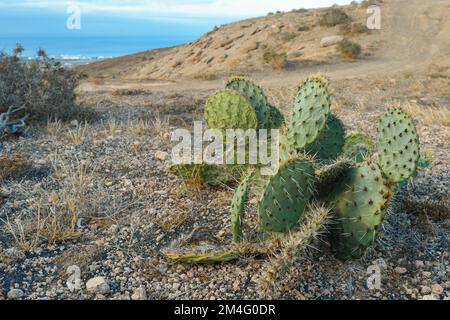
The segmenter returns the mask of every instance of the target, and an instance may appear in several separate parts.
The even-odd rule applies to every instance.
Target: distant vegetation
[[[37,59],[29,62],[25,62],[20,58],[24,48],[18,45],[11,54],[0,53],[0,114],[12,109],[16,110],[21,109],[14,117],[22,117],[26,114],[28,121],[45,122],[51,119],[58,119],[63,121],[70,120],[80,115],[82,108],[76,104],[76,97],[75,90],[79,83],[81,76],[74,71],[63,67],[60,63],[53,60],[48,57],[44,50],[39,50],[37,54]]]

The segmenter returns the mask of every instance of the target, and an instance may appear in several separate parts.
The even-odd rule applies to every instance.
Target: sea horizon
[[[120,35],[95,36],[97,35],[70,36],[0,36],[0,52],[9,53],[19,44],[26,49],[22,54],[22,58],[28,60],[36,59],[38,49],[44,49],[49,57],[63,62],[68,65],[87,63],[91,61],[108,59],[133,54],[145,51],[181,45],[188,43],[198,38],[202,34],[192,34],[167,37],[168,36],[146,35],[126,36]]]

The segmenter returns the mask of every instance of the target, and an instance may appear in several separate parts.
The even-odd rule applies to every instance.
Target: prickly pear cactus
[[[268,129],[271,124],[271,110],[269,106],[267,98],[262,88],[250,80],[242,77],[235,77],[230,79],[226,85],[227,90],[228,89],[236,91],[248,99],[255,110],[257,114],[258,120],[258,127],[261,129]]]
[[[396,108],[392,108],[381,118],[378,129],[378,136],[379,140],[378,149],[380,164],[385,174],[395,183],[399,183],[408,179],[416,173],[420,156],[419,136],[411,118],[400,110]]]
[[[349,172],[351,170],[356,167],[356,163],[353,160],[345,158],[341,158],[336,160],[332,163],[328,165],[320,167],[320,169],[316,170],[317,182],[317,192],[316,194],[318,199],[323,200],[327,199],[333,192],[336,186]]]
[[[204,116],[206,122],[209,129],[218,129],[222,130],[231,129],[258,129],[258,121],[256,112],[249,100],[242,95],[235,91],[229,90],[222,90],[210,96],[206,102]]]
[[[283,162],[292,158],[296,157],[298,154],[297,150],[294,148],[288,143],[287,134],[283,129],[280,133],[279,140],[279,156],[280,162]]]
[[[238,188],[236,190],[232,199],[230,211],[232,227],[232,234],[234,242],[241,242],[243,237],[243,233],[242,228],[243,222],[245,215],[245,205],[248,200],[249,190],[249,181],[252,175],[247,175],[242,181]]]
[[[374,147],[373,143],[369,137],[365,135],[358,132],[349,133],[345,139],[345,143],[343,147],[343,155],[359,163],[362,162],[369,156],[373,153]]]
[[[311,77],[305,81],[298,91],[294,100],[293,111],[290,122],[288,126],[288,141],[295,149],[302,149],[316,141],[325,127],[330,111],[331,101],[328,89],[328,84],[326,80],[320,77]]]
[[[316,182],[313,163],[309,160],[305,158],[295,158],[287,161],[282,164],[277,174],[269,182],[262,196],[258,210],[260,226],[264,231],[285,232],[291,229],[298,221],[304,212],[305,208],[311,199],[314,192],[314,186]]]
[[[335,190],[331,198],[335,204],[335,212],[337,216],[337,223],[332,231],[330,238],[333,250],[338,257],[344,260],[362,257],[368,248],[374,243],[380,226],[384,218],[386,208],[391,198],[392,194],[390,183],[385,177],[377,164],[369,161],[360,164],[348,172],[339,184],[335,185]]]
[[[285,119],[283,114],[281,113],[279,109],[271,105],[268,106],[269,110],[269,121],[267,129],[278,129],[283,126],[284,122],[285,124]]]
[[[335,116],[331,114],[328,117],[325,128],[315,142],[307,147],[307,151],[312,154],[318,159],[323,161],[335,159],[341,154],[345,141],[345,129],[342,121]]]

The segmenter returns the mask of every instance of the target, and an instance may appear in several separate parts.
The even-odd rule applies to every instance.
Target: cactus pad
[[[381,119],[378,130],[379,140],[378,150],[381,167],[386,175],[390,178],[392,182],[397,183],[407,180],[414,175],[417,169],[420,156],[419,136],[411,118],[400,110],[392,107]]]
[[[323,79],[319,77],[312,77],[305,81],[303,85],[299,89],[295,97],[294,101],[292,117],[288,126],[288,139],[290,144],[297,149],[302,149],[316,141],[325,127],[330,111],[331,101],[327,86],[327,82]]]
[[[358,132],[353,132],[346,136],[344,147],[343,145],[343,155],[359,163],[364,161],[364,159],[372,154],[374,147],[373,143],[369,137],[365,135]]]
[[[342,121],[335,116],[330,114],[326,122],[326,126],[316,141],[312,144],[307,147],[307,151],[315,155],[316,158],[324,161],[329,160],[336,159],[342,151],[345,141],[345,129]]]
[[[317,199],[327,199],[341,180],[356,166],[355,162],[349,159],[345,158],[341,158],[328,165],[322,167],[316,171],[317,180]]]
[[[269,182],[262,196],[258,209],[260,226],[266,231],[285,232],[291,229],[298,221],[303,214],[306,206],[311,199],[314,192],[315,177],[313,163],[304,158],[294,158],[282,164],[278,172]]]
[[[392,195],[391,188],[388,181],[377,164],[373,162],[364,162],[349,171],[342,180],[342,181],[335,186],[335,190],[332,196],[335,203],[335,209],[338,220],[336,225],[331,235],[331,239],[332,249],[339,258],[343,259],[360,258],[375,241],[380,226],[384,218],[385,209]]]
[[[267,98],[262,88],[250,80],[242,77],[235,77],[230,79],[226,85],[227,90],[228,89],[236,91],[248,99],[255,110],[258,118],[258,127],[261,129],[269,129],[271,116],[271,110],[269,106]]]
[[[229,90],[222,90],[210,96],[206,102],[204,116],[209,129],[219,129],[223,130],[230,129],[258,129],[258,124],[257,115],[249,100],[248,100],[242,95],[235,91]]]
[[[251,175],[247,175],[242,181],[238,188],[236,190],[232,199],[230,211],[232,227],[232,234],[234,242],[240,242],[243,237],[242,227],[245,214],[245,205],[248,200],[249,188],[249,182]]]
[[[280,110],[273,106],[270,105],[268,106],[269,110],[269,121],[267,129],[277,129],[283,126],[283,125],[285,121],[284,115],[280,112]]]

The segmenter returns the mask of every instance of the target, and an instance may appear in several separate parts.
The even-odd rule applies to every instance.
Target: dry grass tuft
[[[0,155],[0,181],[6,179],[15,178],[23,175],[30,171],[32,166],[30,161],[25,158],[22,154],[18,153],[14,153],[12,156]]]
[[[342,24],[347,23],[351,21],[351,19],[346,13],[346,12],[341,9],[337,8],[332,8],[334,9],[329,10],[320,17],[319,21],[319,25],[325,27],[333,27]]]
[[[69,142],[76,145],[80,145],[83,144],[86,139],[88,135],[89,130],[89,126],[87,122],[83,123],[85,124],[77,124],[75,128],[71,130],[67,133],[67,138]]]
[[[358,43],[347,40],[345,40],[339,43],[337,48],[340,54],[343,59],[358,59],[362,52],[362,48],[361,47]]]
[[[286,52],[278,53],[274,51],[276,50],[270,49],[269,49],[264,52],[263,57],[264,62],[270,65],[273,69],[280,70],[285,69],[287,66],[287,56]]]
[[[450,126],[450,110],[444,107],[440,108],[432,107],[426,107],[411,103],[407,103],[400,106],[403,110],[417,120],[421,124],[426,126],[441,125],[446,126]]]
[[[140,89],[117,89],[112,92],[111,91],[111,95],[119,97],[122,96],[132,96],[143,95],[149,93],[144,90]]]

